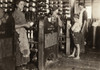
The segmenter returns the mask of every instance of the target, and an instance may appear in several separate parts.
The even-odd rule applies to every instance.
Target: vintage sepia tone
[[[100,0],[0,0],[0,70],[100,70],[100,19]]]

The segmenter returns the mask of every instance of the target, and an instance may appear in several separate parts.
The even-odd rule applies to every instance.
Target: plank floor
[[[49,62],[51,61],[47,62],[46,69],[44,70],[100,70],[100,51],[99,53],[97,52],[88,52],[90,53],[85,53],[81,54],[81,58],[78,60],[76,60],[72,58],[68,58],[67,55],[60,55],[60,56],[57,61],[53,61]],[[14,65],[15,65],[14,58],[13,60],[10,56],[9,58],[7,58],[0,60],[0,70],[15,70]],[[31,65],[28,65],[28,69],[26,70],[37,70],[33,64],[29,64]],[[18,69],[21,70],[23,69]]]
[[[87,53],[81,54],[81,59],[77,60],[73,59],[74,58],[69,58],[66,56],[65,56],[61,58],[59,58],[57,62],[53,62],[48,65],[46,69],[47,70],[100,70],[100,53],[96,53],[92,52],[91,53]]]

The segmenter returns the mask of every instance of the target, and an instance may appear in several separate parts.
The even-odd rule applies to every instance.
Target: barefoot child
[[[72,31],[72,35],[74,42],[75,46],[73,51],[72,54],[68,57],[75,57],[74,59],[80,59],[80,48],[81,36],[81,32],[80,32],[82,24],[80,23],[79,22],[79,17],[76,13],[74,16],[74,22],[75,22],[71,29]],[[75,55],[75,53],[76,54],[76,58]]]

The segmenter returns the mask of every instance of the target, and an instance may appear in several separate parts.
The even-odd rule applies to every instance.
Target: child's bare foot
[[[70,55],[67,57],[76,57],[74,55]]]
[[[80,57],[76,57],[73,59],[77,59],[75,60],[80,59]]]

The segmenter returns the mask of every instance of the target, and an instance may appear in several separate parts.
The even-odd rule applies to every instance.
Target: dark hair
[[[25,0],[16,0],[15,3],[15,4],[19,4],[21,2],[19,1],[24,1],[25,3]]]
[[[79,20],[79,15],[78,14],[74,14],[74,18],[78,18]]]
[[[14,9],[14,11],[16,7],[17,9],[17,6],[15,5],[17,5],[22,1],[26,2],[24,1],[26,0],[15,0],[14,5],[13,3]]]
[[[77,5],[80,6],[78,5],[85,7],[85,4],[81,2]]]

